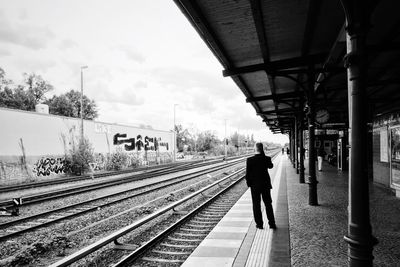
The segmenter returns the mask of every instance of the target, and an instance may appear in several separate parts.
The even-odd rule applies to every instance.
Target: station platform
[[[348,177],[347,172],[341,172],[331,165],[324,164],[323,171],[317,173],[319,206],[308,206],[308,184],[300,184],[298,175],[286,155],[279,155],[274,162],[274,167],[270,173],[273,185],[271,193],[277,226],[276,230],[269,229],[267,219],[264,211],[264,230],[256,229],[252,211],[251,195],[249,189],[244,194],[186,261],[182,266],[189,267],[206,266],[233,267],[270,266],[347,266],[347,244],[342,237],[347,233]],[[378,238],[379,243],[374,249],[374,266],[400,266],[400,200],[386,190],[371,183],[370,187],[371,221],[374,236]]]

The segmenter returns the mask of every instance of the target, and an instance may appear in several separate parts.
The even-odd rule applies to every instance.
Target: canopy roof
[[[316,94],[316,108],[329,110],[330,118],[328,123],[347,123],[347,79],[346,70],[343,66],[343,58],[346,53],[345,19],[343,9],[339,0],[265,0],[174,0],[178,6],[223,66],[223,75],[231,77],[246,97],[246,101],[252,104],[257,113],[273,132],[287,133],[293,123],[295,115],[302,113],[305,100],[305,91],[313,86]],[[371,19],[371,27],[368,33],[368,96],[370,104],[370,119],[385,113],[400,110],[400,94],[398,90],[400,83],[400,17],[397,13],[400,7],[400,0],[382,0],[371,5],[373,12]],[[310,75],[311,69],[315,75]]]

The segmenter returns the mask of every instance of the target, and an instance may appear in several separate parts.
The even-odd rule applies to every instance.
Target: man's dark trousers
[[[253,213],[255,221],[257,226],[263,226],[263,221],[261,209],[261,196],[265,205],[266,211],[266,212],[269,223],[270,226],[275,225],[275,221],[272,204],[272,201],[270,193],[270,189],[265,189],[251,188],[251,192],[253,207]]]
[[[261,209],[261,196],[266,208],[267,217],[271,228],[275,228],[275,222],[272,205],[272,201],[271,197],[270,192],[272,188],[271,181],[268,171],[268,169],[273,168],[273,164],[271,158],[263,154],[256,154],[256,155],[247,159],[246,168],[246,183],[251,189],[253,209],[254,218],[258,228],[263,227],[263,221]]]

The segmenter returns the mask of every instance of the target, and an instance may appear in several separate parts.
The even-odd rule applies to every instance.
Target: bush
[[[130,166],[129,158],[128,154],[121,148],[118,147],[115,152],[111,153],[107,162],[106,169],[109,170],[120,170],[127,167],[129,164]]]
[[[67,171],[73,174],[77,175],[81,175],[86,171],[90,170],[89,163],[94,162],[93,148],[91,144],[86,137],[78,142],[72,142],[72,146],[69,152],[66,156],[66,160],[68,164],[69,168],[67,168]]]

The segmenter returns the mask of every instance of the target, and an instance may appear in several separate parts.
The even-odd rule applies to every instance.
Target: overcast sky
[[[200,130],[215,130],[220,137],[224,137],[224,119],[227,119],[228,135],[238,130],[242,133],[249,134],[253,133],[256,139],[283,143],[287,141],[287,136],[272,134],[255,112],[251,105],[245,103],[245,97],[231,79],[222,77],[222,67],[172,0],[111,0],[0,0],[0,65],[11,79],[20,83],[23,72],[40,74],[55,87],[54,94],[59,94],[73,89],[80,90],[80,66],[85,65],[89,67],[84,73],[84,93],[97,102],[99,109],[99,121],[136,125],[140,124],[151,125],[154,129],[172,130],[174,102],[179,105],[176,110],[176,122],[188,128],[196,128]]]

